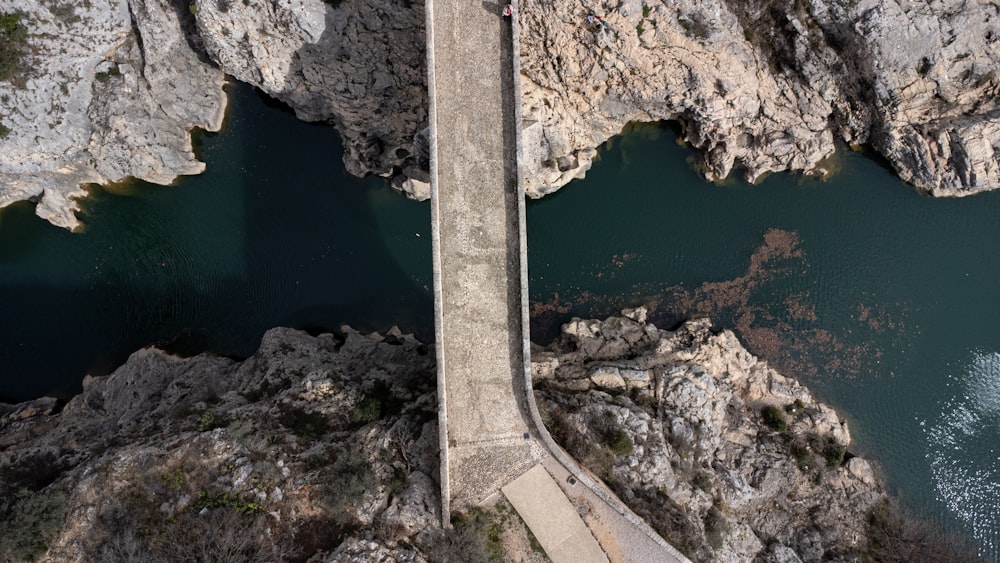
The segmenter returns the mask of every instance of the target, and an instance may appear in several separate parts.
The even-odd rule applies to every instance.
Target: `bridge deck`
[[[431,60],[432,214],[434,229],[439,396],[445,427],[442,446],[442,471],[443,493],[458,509],[478,502],[531,467],[543,454],[518,403],[524,399],[519,233],[511,21],[501,17],[497,5],[475,0],[435,2],[429,16]]]
[[[427,19],[433,245],[440,438],[442,514],[446,521],[451,513],[482,502],[509,484],[504,492],[541,540],[552,561],[575,563],[606,562],[605,551],[616,561],[688,562],[602,486],[591,479],[552,440],[541,423],[530,392],[530,371],[528,351],[526,244],[524,236],[524,196],[517,178],[519,109],[516,21],[500,18],[500,5],[481,0],[426,0]],[[602,530],[601,547],[573,509],[558,510],[572,505],[563,494],[590,508],[588,523]]]

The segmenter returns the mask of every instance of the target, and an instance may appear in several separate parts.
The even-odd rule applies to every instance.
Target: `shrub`
[[[828,467],[835,469],[839,468],[845,459],[846,451],[846,447],[829,438],[822,451],[824,457],[827,462]]]
[[[167,524],[160,533],[151,538],[152,550],[155,555],[154,560],[167,561],[199,561],[221,563],[261,563],[284,560],[288,554],[283,551],[279,543],[273,541],[268,532],[269,523],[268,516],[259,514],[248,515],[220,507],[203,514],[186,511],[175,521]]]
[[[713,505],[703,518],[703,522],[706,540],[713,548],[718,549],[722,546],[723,537],[729,530],[729,523],[725,516],[717,506]]]
[[[197,424],[197,430],[200,432],[204,432],[225,426],[226,422],[224,418],[216,415],[210,411],[205,411],[198,417]]]
[[[800,399],[796,399],[794,402],[789,404],[785,406],[785,411],[790,414],[795,414],[801,412],[805,407],[804,403]]]
[[[241,514],[251,515],[263,512],[263,506],[256,502],[245,500],[242,496],[235,492],[231,491],[225,491],[219,494],[211,495],[203,490],[201,496],[192,506],[192,511],[199,512],[205,508],[213,509],[218,508],[229,508]]]
[[[633,444],[627,433],[621,430],[616,429],[614,430],[610,430],[604,437],[607,444],[614,454],[620,456],[630,454],[633,450]]]
[[[287,410],[280,419],[280,423],[289,429],[298,436],[308,438],[317,439],[323,436],[328,430],[329,425],[325,416],[319,413],[315,413],[296,408]]]
[[[894,502],[886,500],[872,508],[868,518],[867,549],[861,554],[865,560],[878,561],[907,561],[962,562],[983,561],[960,536],[947,532],[938,524],[918,519],[907,512]]]
[[[362,452],[351,450],[339,455],[328,468],[328,474],[330,478],[324,490],[322,501],[322,506],[330,515],[335,523],[342,526],[353,524],[353,510],[362,499],[366,493],[378,484],[370,463]]]
[[[21,488],[9,498],[0,501],[0,561],[32,561],[48,549],[48,544],[60,530],[65,520],[67,499],[60,491],[33,491]]]
[[[787,428],[787,421],[782,410],[772,405],[764,407],[761,412],[765,425],[774,430],[780,432],[784,432]]]
[[[799,469],[805,471],[812,463],[812,456],[808,446],[800,441],[792,442],[791,448],[791,452],[795,459]]]
[[[692,480],[692,485],[700,490],[711,493],[712,483],[711,477],[707,471],[699,470],[695,474]]]
[[[22,15],[17,13],[0,12],[0,81],[10,81],[14,76],[20,65],[25,49],[27,41],[27,29],[21,21]]]
[[[350,418],[352,423],[361,425],[376,421],[380,419],[382,415],[382,405],[376,398],[370,397],[365,397],[352,412]]]
[[[106,82],[112,77],[117,77],[123,75],[117,65],[112,65],[107,71],[95,73],[95,78],[101,82]]]
[[[7,136],[13,131],[1,123],[0,124],[0,139],[3,139],[7,137]]]

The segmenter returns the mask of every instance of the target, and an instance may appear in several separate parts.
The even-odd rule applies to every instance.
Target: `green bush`
[[[27,42],[27,29],[21,21],[22,17],[21,13],[13,13],[1,12],[0,17],[0,81],[10,81],[14,76],[20,65]]]
[[[353,510],[357,503],[361,502],[365,494],[377,486],[377,480],[370,463],[364,454],[355,450],[350,450],[337,457],[327,469],[326,473],[329,477],[322,500],[322,506],[338,525],[345,526],[353,523]]]
[[[822,451],[823,455],[827,462],[828,467],[835,469],[839,468],[845,459],[846,451],[846,447],[829,438]]]
[[[627,433],[621,430],[616,429],[607,432],[604,437],[608,446],[615,455],[621,456],[630,454],[633,450],[633,444]]]
[[[0,501],[0,561],[33,561],[48,549],[48,544],[56,535],[62,527],[66,517],[67,499],[60,491],[33,491],[21,488],[9,498]]]
[[[300,409],[289,409],[281,416],[280,423],[298,436],[306,438],[317,439],[325,435],[329,428],[329,424],[325,416],[319,413],[310,412]]]
[[[782,410],[774,406],[767,406],[761,410],[764,423],[770,428],[779,432],[784,432],[787,428],[787,421]]]
[[[197,426],[197,430],[200,432],[204,432],[216,429],[226,425],[226,422],[224,418],[216,415],[210,411],[205,411],[198,417]]]
[[[220,508],[230,508],[241,514],[250,515],[263,512],[263,506],[256,502],[244,499],[241,495],[232,491],[225,491],[219,494],[211,495],[203,490],[201,496],[192,506],[193,512],[199,512],[205,508],[211,509]]]
[[[382,406],[380,401],[373,397],[365,397],[351,413],[351,422],[355,424],[363,425],[380,419],[382,415]]]
[[[0,124],[0,139],[3,139],[7,137],[7,136],[13,131],[1,123]]]
[[[109,67],[107,71],[95,73],[95,78],[101,82],[106,82],[112,77],[117,77],[123,75],[117,65],[112,65],[114,66]]]

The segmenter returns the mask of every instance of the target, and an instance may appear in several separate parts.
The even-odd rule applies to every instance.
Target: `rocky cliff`
[[[821,174],[839,139],[853,145],[870,144],[887,159],[903,179],[935,196],[965,195],[1000,186],[1000,168],[994,147],[1000,143],[996,41],[998,12],[994,4],[959,1],[785,0],[763,4],[746,0],[674,1],[620,0],[589,5],[527,0],[520,4],[526,188],[534,198],[552,192],[588,170],[598,146],[632,121],[676,120],[683,127],[683,138],[703,152],[703,174],[715,181],[738,169],[751,181],[773,171],[792,170]],[[224,103],[220,87],[225,72],[289,104],[301,118],[335,123],[345,141],[345,162],[351,173],[380,173],[412,198],[428,198],[424,129],[427,125],[423,9],[421,2],[290,0],[255,2],[244,0],[102,0],[41,4],[24,0],[0,0],[0,13],[21,13],[29,36],[15,76],[0,86],[0,206],[22,199],[39,200],[39,214],[62,226],[75,225],[73,198],[81,194],[81,184],[137,177],[160,183],[201,170],[186,133],[191,127],[218,128]],[[602,19],[587,22],[589,9]]]
[[[434,359],[430,348],[394,330],[385,335],[362,335],[345,327],[342,336],[312,336],[285,328],[267,332],[256,355],[242,362],[206,355],[181,360],[153,348],[139,351],[111,376],[86,380],[83,393],[62,406],[49,398],[0,409],[0,556],[6,559],[38,555],[44,560],[205,560],[228,550],[243,560],[411,561],[474,560],[491,552],[522,560],[539,560],[521,523],[503,505],[458,519],[455,532],[446,535],[438,526],[437,444]],[[799,384],[775,372],[747,352],[730,332],[712,333],[707,321],[689,322],[675,331],[658,330],[637,311],[603,321],[573,320],[553,345],[535,350],[533,364],[538,399],[555,437],[688,556],[701,561],[810,561],[872,554],[870,516],[885,503],[885,491],[866,460],[852,456],[846,423]]]
[[[703,152],[705,177],[717,180],[740,168],[751,182],[767,172],[786,170],[824,173],[822,161],[834,152],[836,138],[852,144],[869,143],[886,158],[903,179],[935,196],[959,196],[1000,187],[1000,168],[995,146],[1000,142],[996,76],[998,16],[996,5],[961,1],[785,0],[764,3],[740,0],[711,0],[704,2],[626,0],[590,5],[606,24],[587,24],[584,5],[526,0],[520,9],[525,28],[522,36],[526,138],[534,143],[537,191],[548,192],[589,167],[594,148],[631,121],[678,120],[684,128],[684,139]]]
[[[106,184],[134,177],[161,184],[171,183],[178,175],[200,173],[205,167],[193,154],[189,131],[193,126],[216,131],[222,124],[226,100],[222,89],[224,74],[204,56],[204,52],[189,32],[193,22],[185,5],[171,0],[108,0],[35,2],[28,0],[0,0],[0,14],[20,14],[20,23],[27,32],[27,41],[10,79],[0,83],[0,175],[0,207],[22,200],[36,200],[38,214],[58,226],[77,227],[75,199],[85,194],[84,187],[90,183]]]

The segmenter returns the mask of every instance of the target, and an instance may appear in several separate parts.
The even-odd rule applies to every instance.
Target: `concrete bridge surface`
[[[442,514],[446,524],[452,511],[478,505],[503,491],[520,512],[554,561],[607,561],[606,552],[615,560],[686,561],[584,472],[554,443],[539,421],[530,386],[526,252],[523,188],[518,180],[520,101],[517,17],[503,18],[498,3],[480,0],[426,0],[435,311],[441,463]],[[595,506],[589,532],[564,490],[577,502]],[[633,552],[620,548],[623,543],[635,544]],[[594,532],[597,519],[603,521],[601,532]],[[599,547],[593,533],[605,536]]]

